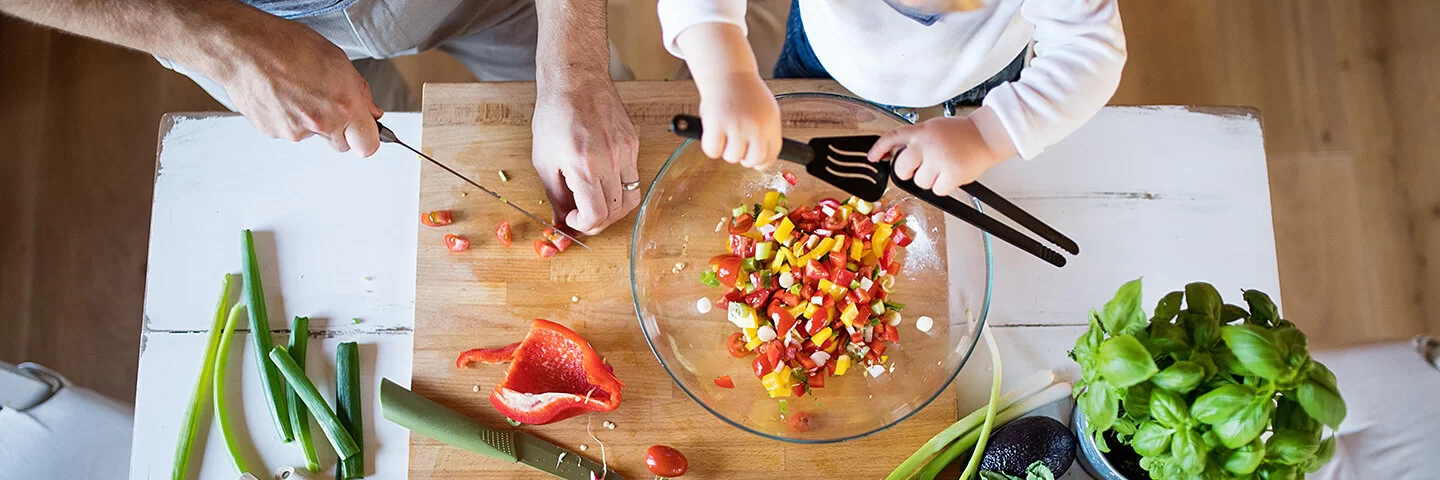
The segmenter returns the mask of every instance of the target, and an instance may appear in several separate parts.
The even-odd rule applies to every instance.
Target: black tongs
[[[1004,241],[1057,267],[1066,265],[1066,257],[1028,236],[953,197],[942,197],[907,180],[894,177],[891,161],[869,162],[865,155],[880,137],[873,135],[812,138],[808,144],[787,138],[783,140],[780,159],[805,166],[806,172],[866,201],[879,201],[891,182],[911,195]],[[960,188],[967,193],[1072,255],[1079,255],[1078,244],[979,182],[973,182]],[[671,131],[679,136],[699,140],[703,132],[701,118],[688,115],[677,115],[671,121]]]

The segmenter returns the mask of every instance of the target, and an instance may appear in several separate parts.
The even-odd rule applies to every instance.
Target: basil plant
[[[1090,311],[1090,329],[1077,340],[1069,356],[1081,366],[1082,379],[1074,385],[1077,403],[1088,422],[1088,433],[1101,451],[1108,452],[1107,431],[1139,453],[1141,466],[1155,479],[1229,479],[1233,478],[1298,479],[1318,470],[1335,452],[1335,436],[1324,436],[1323,427],[1337,428],[1347,412],[1332,371],[1309,357],[1306,337],[1293,323],[1280,317],[1277,307],[1266,293],[1249,289],[1242,294],[1248,308],[1224,303],[1212,284],[1194,283],[1161,298],[1148,320],[1141,304],[1141,279],[1125,283],[1100,312]]]

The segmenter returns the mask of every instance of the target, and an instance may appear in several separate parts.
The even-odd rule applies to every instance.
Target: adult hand
[[[638,144],[637,133],[615,89],[607,78],[596,77],[588,80],[573,78],[547,85],[539,89],[532,124],[533,136],[532,160],[553,208],[556,224],[587,235],[597,234],[638,206],[642,195],[639,190],[624,190],[623,183],[640,181],[637,166]]]
[[[240,56],[210,75],[223,86],[235,107],[264,135],[296,141],[312,136],[324,137],[337,152],[353,151],[357,156],[368,157],[378,149],[380,143],[375,121],[384,113],[373,102],[368,84],[353,67],[344,51],[311,29],[295,22],[276,19],[273,28],[261,35],[246,39],[250,43],[233,53]]]
[[[720,79],[696,80],[701,92],[700,113],[703,124],[702,149],[707,156],[751,168],[762,169],[774,163],[781,149],[782,139],[779,107],[773,95],[757,73],[747,72],[728,75]]]
[[[948,196],[961,186],[975,181],[985,171],[1008,158],[1014,152],[1007,153],[1002,149],[992,149],[972,120],[966,117],[934,118],[919,124],[900,127],[884,134],[867,154],[870,161],[878,161],[891,155],[895,149],[904,148],[893,162],[894,174],[903,181],[912,179],[917,186],[931,190],[937,195]]]

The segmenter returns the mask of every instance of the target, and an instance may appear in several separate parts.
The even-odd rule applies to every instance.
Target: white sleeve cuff
[[[1017,155],[1017,149],[998,114],[991,108],[987,106],[982,106],[971,113],[968,117],[974,124],[991,152],[1002,160],[1007,160]]]
[[[667,51],[678,58],[685,58],[675,39],[685,30],[696,25],[708,23],[724,23],[738,26],[744,34],[748,34],[745,20],[746,8],[746,0],[659,0],[657,4],[657,13],[662,29],[662,41]]]

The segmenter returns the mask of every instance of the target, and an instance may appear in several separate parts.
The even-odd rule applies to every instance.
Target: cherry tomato
[[[727,348],[731,356],[737,358],[742,358],[748,355],[749,352],[746,350],[744,346],[746,342],[742,333],[736,332],[731,335],[727,340]]]
[[[540,257],[545,258],[553,257],[559,251],[556,246],[547,240],[541,238],[534,240],[534,248],[536,252]]]
[[[452,234],[446,234],[444,240],[446,247],[453,252],[462,252],[468,249],[471,243],[464,237]]]
[[[714,384],[721,388],[734,388],[734,383],[729,375],[724,375],[714,379]]]
[[[832,214],[823,218],[821,222],[821,227],[834,232],[838,232],[842,230],[846,227],[846,219],[843,212],[839,210],[834,210],[836,211]],[[852,215],[855,216],[864,216],[862,215]]]
[[[816,259],[812,258],[807,261],[803,274],[804,280],[807,282],[817,282],[822,279],[829,279],[829,273]]]
[[[503,221],[497,226],[496,233],[497,238],[505,247],[510,247],[512,243],[511,224],[507,221]]]
[[[753,227],[755,218],[748,212],[732,219],[729,224],[729,233],[734,234],[742,234],[747,232]]]
[[[682,476],[688,469],[688,462],[684,455],[672,447],[661,445],[655,445],[646,449],[644,460],[648,470],[657,476],[670,478]]]
[[[900,211],[898,205],[891,205],[884,213],[881,220],[885,223],[893,225],[904,217]]]
[[[769,290],[761,289],[757,289],[757,290],[745,296],[743,301],[758,311],[763,309],[766,303],[769,299],[770,294]]]
[[[547,228],[542,232],[542,236],[552,244],[556,248],[558,252],[564,252],[571,246],[573,242],[570,238],[558,233],[552,228]]]
[[[435,227],[448,225],[453,223],[453,216],[451,211],[447,210],[432,211],[421,213],[421,223],[427,226]]]
[[[710,262],[710,266],[715,270],[718,279],[723,285],[733,288],[741,271],[741,257],[734,255],[722,255],[713,256]]]
[[[793,431],[800,432],[809,431],[812,427],[814,421],[811,415],[806,412],[796,412],[790,416],[789,421],[788,419],[789,426]]]
[[[783,171],[782,176],[791,186],[797,185],[798,179],[794,174],[789,171]]]

